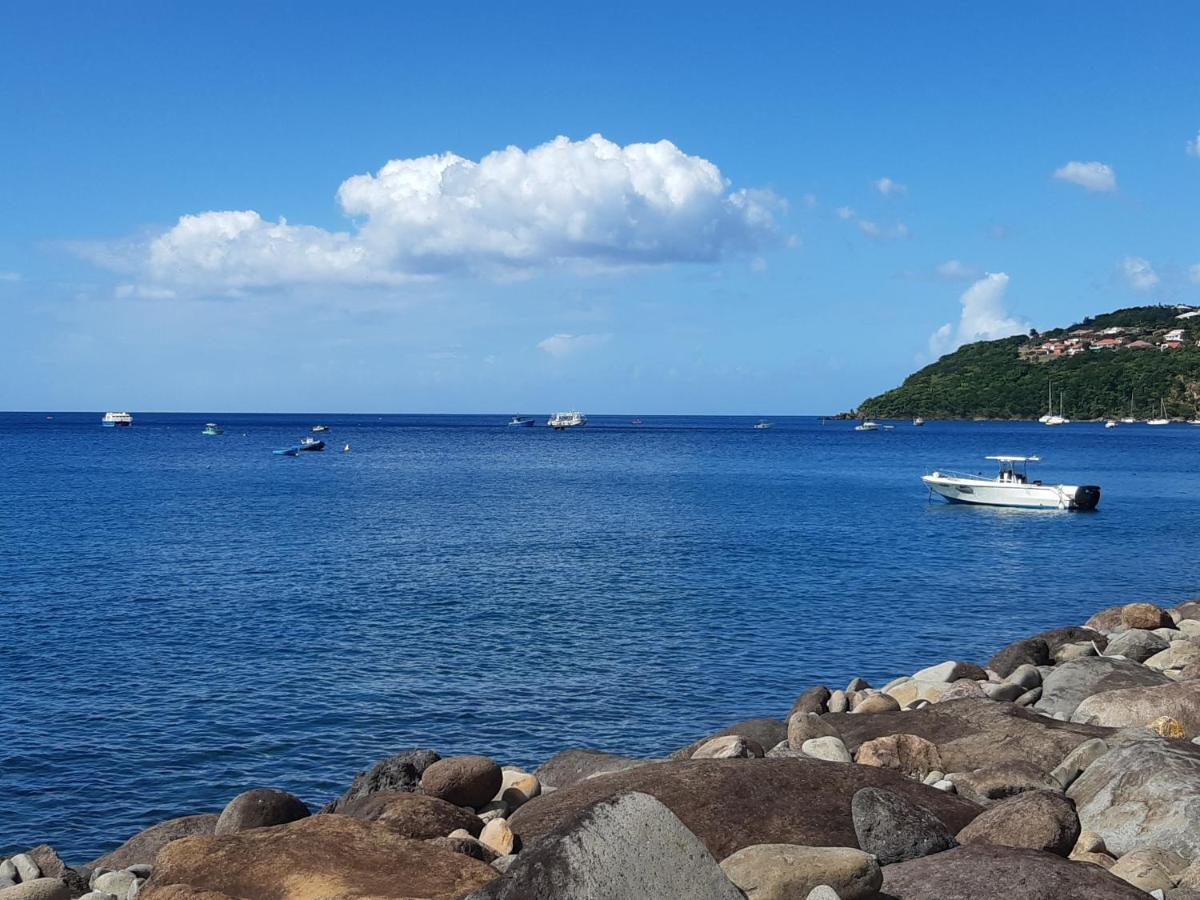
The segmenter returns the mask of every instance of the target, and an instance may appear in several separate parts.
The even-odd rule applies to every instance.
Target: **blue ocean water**
[[[163,817],[214,810],[248,786],[279,786],[322,804],[378,757],[411,745],[487,755],[528,766],[569,745],[657,755],[741,718],[784,715],[798,691],[821,681],[838,687],[857,674],[878,682],[949,657],[983,661],[1004,643],[1045,627],[1081,621],[1101,606],[1134,600],[1179,601],[1196,591],[1191,565],[1200,533],[1200,428],[933,422],[863,435],[844,422],[781,418],[767,431],[742,418],[595,418],[584,430],[506,429],[506,416],[390,416],[138,415],[132,429],[101,429],[98,414],[2,414],[0,423],[0,853],[49,841],[70,861],[83,862]],[[993,510],[930,503],[918,475],[932,467],[987,471],[984,454],[1041,452],[1040,478],[1103,485],[1100,510],[1095,514]],[[331,424],[330,452],[280,459],[269,450],[295,442],[316,420]],[[223,438],[199,435],[209,418],[225,424]]]

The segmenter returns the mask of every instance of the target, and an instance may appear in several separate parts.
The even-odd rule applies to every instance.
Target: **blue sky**
[[[846,410],[962,340],[1066,323],[1119,305],[1200,301],[1197,231],[1200,83],[1193,70],[1198,20],[1191,5],[882,3],[762,7],[613,3],[577,10],[525,2],[518,10],[284,3],[75,3],[8,7],[0,47],[0,323],[5,339],[0,409],[519,412],[807,414]]]

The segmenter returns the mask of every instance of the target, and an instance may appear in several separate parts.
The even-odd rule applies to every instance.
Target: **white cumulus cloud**
[[[1200,157],[1200,133],[1198,133],[1196,137],[1186,142],[1185,149],[1188,155]]]
[[[303,283],[371,284],[400,282],[454,273],[504,278],[550,267],[575,264],[590,269],[710,261],[757,252],[779,241],[777,218],[785,203],[768,190],[735,189],[711,161],[686,154],[668,140],[620,146],[595,134],[578,142],[562,136],[529,150],[509,146],[473,161],[451,153],[390,161],[376,172],[349,177],[337,191],[338,202],[351,223],[344,232],[265,219],[256,211],[211,211],[182,216],[172,228],[145,241],[125,242],[113,248],[84,248],[81,252],[98,262],[133,273],[139,281],[160,288],[235,290]]]
[[[904,196],[908,191],[907,186],[897,182],[890,178],[885,176],[875,181],[874,185],[878,192],[885,197]]]
[[[1115,172],[1112,167],[1104,163],[1096,161],[1087,162],[1071,161],[1056,170],[1053,174],[1055,178],[1081,186],[1090,191],[1103,192],[1115,191],[1117,186]]]
[[[559,333],[546,338],[538,343],[537,347],[555,359],[563,359],[579,352],[597,347],[607,342],[610,338],[610,334],[581,334]]]
[[[1143,291],[1150,290],[1160,283],[1160,278],[1153,268],[1151,263],[1144,258],[1131,256],[1123,259],[1121,265],[1121,269],[1125,279],[1131,288]]]
[[[1004,273],[989,273],[967,288],[960,298],[962,309],[957,326],[946,322],[929,337],[929,348],[931,356],[935,358],[952,351],[965,344],[982,340],[993,340],[1023,333],[1029,329],[1029,323],[1010,315],[1005,308],[1004,299],[1010,277]]]

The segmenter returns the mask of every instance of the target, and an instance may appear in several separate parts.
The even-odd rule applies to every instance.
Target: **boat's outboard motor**
[[[1085,485],[1077,488],[1075,493],[1074,500],[1075,508],[1079,510],[1086,511],[1093,510],[1097,507],[1100,497],[1101,490],[1099,486],[1093,485]]]

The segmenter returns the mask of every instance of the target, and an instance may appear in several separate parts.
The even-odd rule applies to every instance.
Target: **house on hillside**
[[[1090,349],[1095,350],[1113,350],[1118,349],[1125,344],[1125,339],[1120,337],[1104,337],[1092,343]]]
[[[1151,349],[1154,345],[1144,340],[1138,340],[1131,342],[1127,347],[1132,350],[1136,350]]]
[[[1168,343],[1181,342],[1184,340],[1184,329],[1178,328],[1167,332],[1163,337],[1163,341]]]

